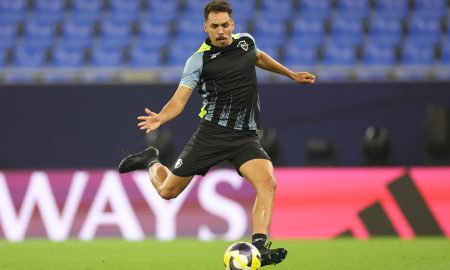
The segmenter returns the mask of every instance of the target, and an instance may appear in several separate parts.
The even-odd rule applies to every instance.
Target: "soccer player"
[[[157,148],[150,147],[142,152],[125,157],[119,165],[119,171],[123,173],[140,169],[148,169],[151,182],[162,198],[169,199],[177,197],[186,187],[195,175],[205,175],[210,168],[222,161],[227,160],[235,167],[238,173],[250,181],[257,192],[252,215],[253,229],[252,244],[260,250],[262,258],[262,266],[281,263],[288,253],[284,248],[270,249],[271,241],[266,242],[271,222],[276,183],[272,162],[262,147],[256,134],[256,130],[260,129],[260,110],[255,66],[273,72],[286,76],[298,83],[314,84],[315,76],[307,72],[293,72],[257,48],[254,38],[247,33],[233,34],[234,26],[231,6],[227,1],[213,0],[204,7],[204,30],[209,35],[199,49],[187,60],[179,86],[173,96],[158,114],[146,108],[145,115],[138,117],[140,129],[150,132],[178,116],[183,110],[193,90],[198,90],[204,104],[199,114],[201,121],[199,126],[170,170],[159,162]]]

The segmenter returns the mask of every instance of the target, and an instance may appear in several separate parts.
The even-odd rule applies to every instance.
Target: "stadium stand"
[[[242,1],[230,0],[234,6],[235,32],[249,32],[255,37],[259,48],[268,51],[279,61],[291,67],[305,67],[321,75],[321,80],[398,80],[423,79],[448,80],[450,24],[449,13],[449,1],[445,0],[248,0]],[[207,0],[0,0],[0,82],[21,82],[7,78],[52,78],[44,73],[60,73],[59,69],[68,68],[74,70],[73,77],[79,79],[79,73],[89,73],[94,74],[93,70],[108,69],[123,71],[140,69],[156,75],[148,78],[164,81],[172,79],[177,82],[178,77],[164,75],[168,69],[180,70],[189,56],[199,47],[206,35],[203,30],[203,8]],[[263,80],[284,80],[279,76],[268,76],[258,71]],[[24,68],[31,72],[30,76],[14,76]],[[426,74],[417,78],[414,74]]]

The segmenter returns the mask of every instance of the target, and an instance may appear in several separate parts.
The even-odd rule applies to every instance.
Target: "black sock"
[[[252,239],[252,245],[253,245],[258,249],[259,249],[265,246],[264,245],[267,239],[267,235],[260,233],[255,233],[257,234],[253,234]]]
[[[154,165],[154,164],[159,162],[159,159],[157,158],[155,159],[151,159],[151,160],[147,162],[147,169],[151,169],[149,168]]]

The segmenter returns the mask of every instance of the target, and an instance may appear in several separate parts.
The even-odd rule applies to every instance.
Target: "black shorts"
[[[197,130],[188,142],[172,167],[171,170],[174,175],[181,176],[205,175],[211,167],[225,160],[229,161],[236,169],[238,173],[241,165],[250,160],[255,159],[264,159],[271,160],[262,147],[255,131],[240,131],[214,124],[204,120],[199,126]]]

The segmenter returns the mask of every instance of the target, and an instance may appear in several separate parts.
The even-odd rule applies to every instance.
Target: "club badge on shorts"
[[[175,168],[177,169],[181,167],[183,163],[182,159],[178,159],[175,164]]]

